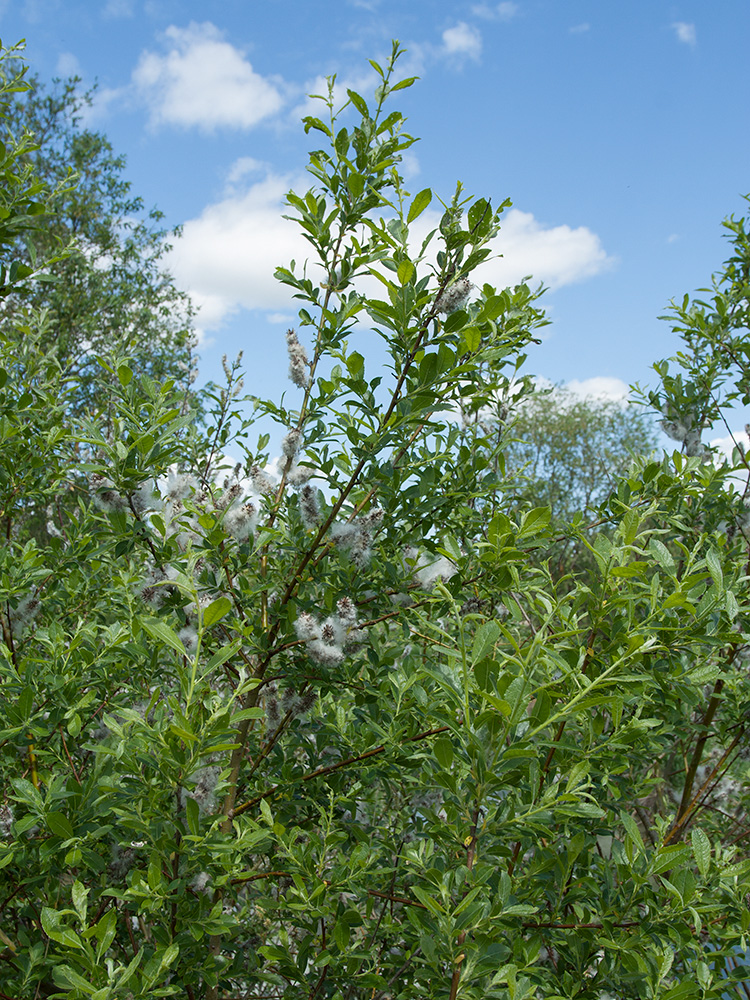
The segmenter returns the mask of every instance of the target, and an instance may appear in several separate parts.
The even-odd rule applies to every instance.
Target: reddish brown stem
[[[387,750],[386,745],[380,745],[361,754],[336,763],[319,768],[303,776],[299,781],[306,782],[318,777],[334,772],[348,766],[364,761],[381,754]],[[257,795],[236,808],[228,818],[230,825],[232,818],[241,814],[256,805],[261,801],[272,796],[280,789],[282,785],[276,785]],[[416,742],[449,730],[450,726],[442,726],[405,739],[402,743]]]
[[[690,800],[697,770],[700,764],[706,743],[709,737],[709,729],[719,705],[721,692],[723,687],[723,680],[720,678],[716,681],[712,695],[700,725],[701,733],[696,744],[690,764],[687,771],[683,793],[674,827],[682,826],[682,818],[686,814]]]

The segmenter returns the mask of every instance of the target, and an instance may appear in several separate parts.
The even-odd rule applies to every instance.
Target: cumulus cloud
[[[553,290],[597,275],[613,266],[615,260],[607,254],[598,235],[585,226],[573,227],[564,224],[547,228],[530,213],[513,208],[504,216],[500,233],[493,242],[492,250],[504,256],[486,262],[479,271],[482,279],[501,287],[514,284],[529,274]]]
[[[193,22],[186,28],[169,27],[163,35],[167,51],[163,54],[145,51],[133,73],[133,83],[138,96],[149,106],[151,124],[155,126],[167,124],[213,132],[218,128],[249,129],[280,110],[284,102],[278,78],[267,78],[255,72],[243,52],[225,40],[222,32],[209,22],[200,24]]]
[[[221,201],[208,205],[198,217],[187,221],[183,227],[183,234],[172,250],[169,263],[179,285],[187,290],[199,308],[198,325],[202,331],[217,329],[228,316],[240,308],[287,311],[291,303],[291,292],[273,278],[275,267],[296,259],[299,271],[311,248],[293,223],[283,218],[285,193],[292,187],[303,190],[308,186],[304,178],[269,174],[239,191],[229,187]],[[230,177],[238,178],[246,165],[241,159],[229,173]]]
[[[671,25],[679,42],[691,46],[695,46],[697,41],[696,29],[693,23],[678,21]]]
[[[597,376],[582,380],[573,379],[564,385],[567,390],[578,397],[625,402],[629,395],[629,386],[622,380],[616,377]]]
[[[312,249],[293,223],[284,219],[284,197],[289,189],[306,190],[309,177],[275,174],[250,158],[241,158],[228,170],[228,185],[221,200],[207,206],[199,216],[186,222],[170,256],[170,265],[179,285],[189,291],[200,312],[197,323],[202,330],[215,330],[238,308],[266,310],[286,317],[292,307],[291,291],[274,279],[274,268],[295,259],[299,274]],[[476,282],[489,282],[500,288],[517,283],[529,274],[554,289],[590,278],[611,266],[614,260],[606,253],[598,236],[586,227],[557,226],[546,227],[531,214],[513,208],[506,214],[501,232],[492,245],[493,252],[505,256],[485,262],[477,271]],[[441,215],[428,209],[412,227],[413,244],[416,250],[429,231],[438,227]],[[381,287],[371,278],[372,286],[360,283],[362,292],[378,294]],[[307,274],[316,281],[322,276],[318,267],[311,265]],[[259,169],[267,171],[260,179],[254,176]],[[433,241],[433,254],[439,249],[437,239]]]
[[[442,40],[441,55],[456,60],[471,59],[476,61],[481,57],[482,43],[481,34],[477,28],[462,21],[453,27],[446,29],[442,34]]]
[[[572,26],[568,29],[570,34],[580,34],[588,32],[590,29],[590,25],[587,21],[579,24]]]
[[[720,454],[724,456],[731,462],[734,449],[739,445],[743,446],[746,453],[750,452],[750,438],[745,430],[739,430],[725,436],[715,438],[710,441],[711,446],[719,449]]]

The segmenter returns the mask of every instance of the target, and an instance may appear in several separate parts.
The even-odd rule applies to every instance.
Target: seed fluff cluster
[[[287,348],[289,359],[289,378],[298,388],[306,389],[309,385],[309,364],[305,348],[299,341],[295,329],[289,329],[286,334]]]
[[[465,305],[471,290],[474,286],[468,279],[464,277],[444,289],[435,302],[435,306],[438,312],[449,314],[461,308]]]
[[[313,660],[323,665],[330,666],[340,663],[344,657],[344,649],[347,644],[361,640],[363,634],[357,627],[357,612],[353,602],[348,596],[338,600],[336,613],[328,617],[321,623],[310,613],[302,611],[295,623],[295,628],[298,638],[305,641],[307,652]]]
[[[363,568],[368,565],[372,552],[372,533],[377,529],[383,518],[383,509],[375,507],[366,514],[353,520],[333,525],[331,529],[331,537],[337,546],[349,551],[353,563],[359,568]]]
[[[660,425],[665,434],[672,439],[683,444],[684,453],[689,457],[696,457],[704,455],[707,451],[706,447],[702,442],[702,430],[701,423],[690,414],[683,416],[675,416],[671,414],[668,418],[661,421]]]

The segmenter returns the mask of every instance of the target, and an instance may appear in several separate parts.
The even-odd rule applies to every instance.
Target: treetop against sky
[[[481,278],[501,287],[531,274],[550,288],[544,300],[552,322],[528,364],[541,376],[616,396],[632,381],[648,381],[651,361],[676,349],[676,339],[658,318],[670,299],[704,285],[726,255],[719,222],[744,207],[740,195],[750,190],[748,111],[735,97],[745,89],[743,46],[750,27],[750,12],[744,0],[702,5],[644,0],[622,5],[544,0],[490,3],[348,0],[332,19],[321,6],[295,2],[196,2],[192,0],[65,0],[0,2],[0,33],[6,45],[26,37],[28,60],[43,81],[78,73],[86,86],[98,81],[97,97],[85,123],[108,133],[116,150],[126,153],[132,188],[184,230],[171,258],[175,277],[201,307],[203,376],[219,376],[221,356],[243,350],[263,363],[273,386],[283,387],[287,367],[283,331],[296,320],[290,293],[273,279],[274,266],[307,256],[305,243],[283,216],[283,197],[290,187],[305,191],[311,180],[302,170],[309,141],[299,122],[316,107],[307,95],[325,90],[325,76],[336,72],[340,86],[369,94],[377,79],[366,60],[385,56],[395,36],[408,51],[399,71],[421,79],[400,97],[410,131],[422,139],[405,156],[404,171],[413,194],[427,186],[448,200],[459,177],[470,194],[514,201],[494,247],[504,255],[485,264]],[[437,201],[424,216],[425,228],[439,216]]]

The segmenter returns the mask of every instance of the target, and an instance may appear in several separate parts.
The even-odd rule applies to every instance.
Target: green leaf
[[[125,387],[131,382],[133,375],[132,371],[127,365],[123,364],[118,367],[117,372],[118,379],[121,385]]]
[[[429,205],[432,199],[432,193],[431,189],[427,188],[419,192],[412,201],[407,217],[407,223],[409,224],[415,220]]]
[[[61,985],[73,987],[83,992],[86,996],[93,997],[97,990],[89,981],[85,979],[68,965],[63,964],[53,969],[53,977],[55,982]]]
[[[689,852],[687,848],[683,845],[670,845],[660,849],[654,857],[652,863],[652,874],[660,874],[672,868],[678,867],[687,859]]]
[[[674,575],[676,569],[674,560],[671,554],[663,542],[656,538],[652,538],[649,543],[649,548],[659,565],[670,575]]]
[[[500,635],[500,628],[497,622],[491,621],[483,624],[478,629],[474,638],[472,653],[472,660],[474,664],[491,655],[495,645]]]
[[[236,639],[226,646],[223,647],[213,654],[206,666],[208,674],[236,655],[242,644],[242,639]]]
[[[346,359],[347,368],[350,374],[354,378],[362,378],[364,374],[365,363],[364,358],[361,354],[355,351],[348,355]]]
[[[551,510],[547,506],[534,508],[523,515],[518,534],[519,539],[536,534],[545,530],[549,524],[551,519]]]
[[[115,937],[117,926],[117,912],[114,908],[110,908],[104,915],[95,926],[95,935],[98,942],[96,954],[98,963],[104,955],[111,945]]]
[[[713,549],[709,549],[706,555],[706,563],[712,578],[719,588],[723,588],[723,573],[718,553]]]
[[[398,267],[397,276],[399,281],[402,286],[408,284],[415,272],[414,264],[408,260],[403,260]]]
[[[73,904],[81,920],[81,923],[85,925],[86,921],[87,905],[87,898],[89,890],[83,886],[83,884],[76,879],[73,883],[71,891]]]
[[[620,819],[626,832],[638,850],[642,853],[645,851],[645,846],[639,829],[636,823],[630,815],[622,809],[620,812]]]
[[[706,878],[710,867],[711,859],[711,843],[704,831],[698,828],[693,828],[691,835],[691,839],[694,857],[698,868],[702,877]]]
[[[200,814],[199,807],[194,797],[188,796],[185,802],[185,807],[187,823],[191,834],[198,836],[200,825]]]
[[[398,91],[412,86],[413,84],[420,77],[414,76],[403,79],[390,87],[390,92]]]
[[[419,886],[413,886],[411,890],[414,895],[428,910],[437,916],[445,913],[445,908],[425,890]]]
[[[366,102],[360,95],[351,89],[347,89],[347,94],[351,102],[356,108],[362,116],[363,118],[368,119],[370,118],[369,110]]]
[[[451,740],[444,737],[441,737],[434,742],[433,747],[433,751],[438,762],[444,770],[450,770],[454,757],[453,746]]]
[[[52,833],[66,840],[73,838],[74,834],[73,828],[69,820],[62,812],[57,811],[53,811],[45,815],[46,823]]]
[[[203,612],[203,624],[204,628],[209,628],[226,615],[232,609],[232,603],[227,597],[220,597],[212,602]]]
[[[144,629],[156,640],[170,647],[180,655],[184,656],[186,651],[182,642],[174,631],[165,623],[156,619],[141,618],[141,623]]]

